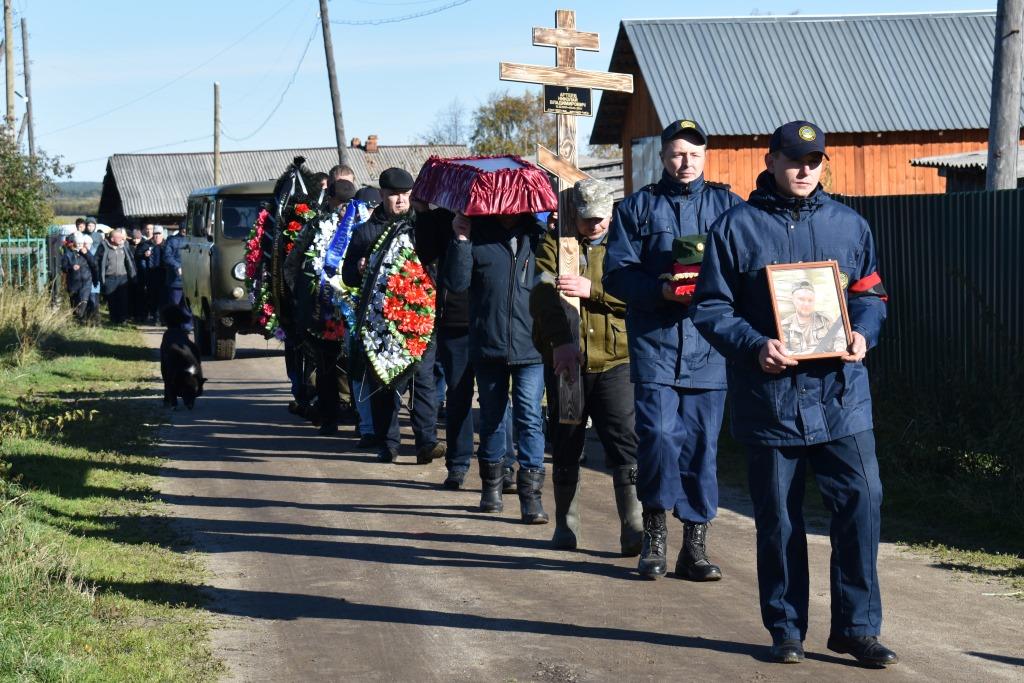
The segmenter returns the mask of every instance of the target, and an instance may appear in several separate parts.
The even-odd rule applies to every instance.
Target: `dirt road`
[[[479,494],[474,472],[468,491],[442,491],[443,463],[415,466],[410,443],[397,464],[377,464],[371,452],[357,450],[351,430],[327,439],[288,413],[283,358],[254,337],[241,337],[239,360],[206,363],[207,389],[194,412],[176,411],[163,445],[170,460],[163,482],[164,498],[183,529],[209,558],[211,610],[220,616],[214,642],[234,681],[379,680],[383,681],[884,680],[1024,681],[1024,602],[982,595],[1001,588],[961,578],[895,546],[883,546],[880,561],[885,612],[884,640],[902,656],[902,663],[886,671],[866,670],[824,649],[828,626],[828,541],[818,533],[811,538],[812,623],[806,644],[809,660],[797,667],[765,662],[766,637],[758,615],[752,525],[744,492],[723,492],[723,509],[709,536],[714,558],[722,565],[726,580],[712,584],[695,584],[669,578],[650,583],[635,578],[635,558],[617,558],[617,533],[610,479],[600,470],[587,469],[583,481],[584,551],[559,553],[546,547],[553,527],[519,525],[517,498],[507,495],[504,515],[484,515],[474,511]],[[680,545],[681,525],[670,526],[670,561]],[[544,506],[553,511],[549,481]],[[591,461],[601,461],[597,443]]]

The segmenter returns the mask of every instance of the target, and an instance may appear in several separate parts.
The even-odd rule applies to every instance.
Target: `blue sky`
[[[316,0],[89,0],[13,0],[16,22],[22,15],[28,20],[37,146],[76,165],[75,180],[101,180],[109,154],[142,151],[207,151],[212,147],[212,82],[220,81],[224,136],[222,150],[334,145],[334,135]],[[721,0],[712,3],[593,0],[570,2],[563,0],[469,0],[444,12],[396,23],[332,26],[346,134],[350,138],[378,134],[381,144],[416,143],[438,114],[456,98],[470,111],[499,88],[519,92],[532,86],[499,82],[498,61],[553,64],[554,50],[531,46],[531,27],[553,25],[556,8],[575,8],[579,29],[601,33],[600,53],[578,52],[579,68],[606,70],[620,19],[679,16],[747,16],[752,14],[909,12],[994,9],[996,0],[859,0],[786,2]],[[393,18],[444,7],[454,0],[330,0],[331,21],[357,21]],[[590,132],[590,118],[580,120],[581,139]],[[284,93],[283,104],[267,120]]]

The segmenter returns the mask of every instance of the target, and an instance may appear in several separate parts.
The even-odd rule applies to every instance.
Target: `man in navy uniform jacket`
[[[878,642],[882,617],[877,567],[881,496],[867,371],[862,362],[868,349],[876,345],[886,313],[886,296],[878,273],[873,239],[867,222],[853,210],[832,200],[818,184],[826,155],[824,133],[812,122],[794,121],[778,128],[771,139],[765,167],[748,202],[727,212],[711,229],[695,295],[694,325],[727,361],[732,432],[748,449],[750,487],[757,533],[757,565],[762,619],[772,638],[771,658],[784,664],[802,661],[808,616],[807,548],[802,510],[805,468],[811,464],[831,519],[831,626],[828,648],[877,667],[897,663],[897,655]],[[836,260],[845,286],[853,338],[844,357],[799,361],[789,356],[778,335],[765,270],[768,264]]]
[[[721,569],[710,562],[705,548],[708,523],[716,516],[718,497],[716,460],[718,436],[724,411],[726,382],[724,359],[694,330],[690,296],[681,296],[660,276],[672,271],[674,238],[705,233],[722,212],[742,202],[726,185],[705,181],[703,174],[707,138],[699,123],[685,118],[668,126],[662,133],[661,160],[664,168],[661,179],[624,199],[616,209],[608,237],[603,282],[606,291],[627,304],[625,319],[635,400],[635,426],[638,439],[637,495],[643,507],[644,539],[637,570],[643,577],[653,579],[667,573],[666,511],[671,510],[684,524],[683,541],[675,568],[675,576],[697,581],[720,580]]]

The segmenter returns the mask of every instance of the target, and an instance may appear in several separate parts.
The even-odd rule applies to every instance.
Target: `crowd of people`
[[[129,322],[154,324],[160,321],[160,310],[169,303],[188,309],[180,294],[180,261],[177,257],[180,239],[177,227],[146,224],[140,229],[98,227],[95,217],[75,219],[75,230],[64,238],[60,267],[75,318],[81,322],[95,322],[99,320],[101,300],[107,304],[110,322],[114,324]]]
[[[294,400],[288,409],[311,418],[323,436],[335,434],[347,415],[357,426],[361,447],[375,448],[382,464],[400,457],[399,413],[407,394],[418,464],[445,458],[447,490],[464,488],[476,446],[483,514],[503,511],[503,494],[516,492],[524,524],[549,523],[542,501],[546,445],[551,445],[554,510],[553,548],[572,550],[581,544],[580,496],[586,431],[593,426],[602,445],[619,519],[620,552],[638,558],[637,572],[651,580],[668,573],[668,516],[683,527],[673,576],[695,582],[722,580],[724,571],[709,555],[709,527],[718,510],[717,449],[727,405],[733,434],[747,449],[757,538],[757,568],[763,624],[772,636],[771,659],[784,663],[802,662],[808,615],[808,564],[802,505],[806,467],[811,465],[832,520],[832,609],[829,648],[876,667],[895,664],[898,656],[879,642],[881,603],[877,572],[881,491],[875,452],[865,354],[878,340],[886,305],[870,230],[862,217],[829,197],[819,183],[827,156],[824,131],[806,120],[784,124],[771,137],[757,188],[745,202],[724,185],[703,178],[708,139],[699,123],[683,118],[662,132],[661,179],[614,204],[611,187],[592,178],[576,183],[561,220],[574,227],[579,246],[579,273],[559,273],[559,239],[553,216],[524,213],[468,216],[413,200],[414,177],[396,167],[379,175],[379,198],[357,193],[351,168],[339,165],[306,193],[291,215],[309,218],[302,225],[281,213],[278,234],[298,233],[274,244],[283,259],[284,286],[274,285]],[[410,371],[382,380],[373,335],[335,334],[339,320],[324,315],[318,282],[331,281],[354,302],[349,325],[364,325],[368,308],[390,296],[372,273],[397,235],[405,235],[431,279],[432,334]],[[769,264],[836,261],[845,290],[851,332],[832,358],[797,361],[781,338],[765,274]],[[578,387],[582,407],[577,419],[563,420],[559,381]],[[791,333],[813,338],[815,318],[798,307],[786,324]],[[342,262],[331,265],[331,250],[342,224],[355,217]],[[436,423],[443,400],[446,427],[442,443]],[[567,314],[564,298],[579,299],[578,314]],[[793,296],[813,286],[800,281]],[[253,229],[257,247],[264,232]]]

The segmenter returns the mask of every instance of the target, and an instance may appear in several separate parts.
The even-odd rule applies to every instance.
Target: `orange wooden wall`
[[[938,175],[937,169],[913,167],[909,163],[911,159],[979,150],[987,147],[988,130],[836,134],[826,135],[831,160],[822,180],[829,192],[850,195],[885,195],[945,193],[946,180]],[[770,131],[764,136],[712,136],[709,142],[705,175],[707,179],[730,184],[735,192],[745,199],[753,188],[756,177],[764,168],[764,158],[770,136]],[[622,124],[621,134],[626,190],[632,192],[631,143],[633,139],[660,135],[661,126],[644,79],[638,74],[634,74],[635,91],[628,104]],[[680,117],[690,116],[687,112],[679,112]],[[711,127],[710,122],[700,122]]]
[[[988,130],[967,131],[951,131],[843,134],[827,135],[827,147],[830,158],[822,178],[826,190],[833,193],[859,196],[940,193],[945,192],[946,180],[938,175],[937,169],[910,166],[911,159],[980,150],[987,147]],[[709,142],[705,175],[709,179],[727,183],[743,198],[753,189],[756,177],[765,168],[763,159],[770,136],[713,137]]]

